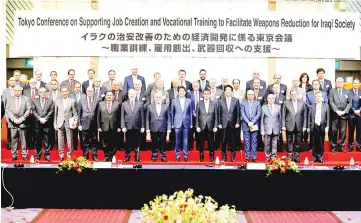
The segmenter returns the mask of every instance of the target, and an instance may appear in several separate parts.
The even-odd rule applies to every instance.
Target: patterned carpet
[[[141,216],[139,210],[86,210],[88,209],[81,210],[47,209],[49,210],[37,209],[16,209],[10,210],[6,209],[2,209],[1,215],[2,215],[1,223],[70,223],[74,222],[81,223],[111,223],[115,222],[120,223],[141,223]],[[236,220],[240,223],[261,223],[265,222],[270,223],[281,223],[285,222],[300,223],[361,223],[361,211],[347,212],[342,211],[330,212],[325,211],[317,212],[295,212],[277,211],[273,212],[263,211],[239,211]]]

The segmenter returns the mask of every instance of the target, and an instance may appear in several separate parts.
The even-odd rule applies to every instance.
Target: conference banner
[[[117,12],[87,10],[83,11],[72,10],[64,11],[55,10],[51,11],[16,11],[14,19],[15,30],[14,43],[14,55],[19,57],[30,56],[99,56],[154,57],[276,57],[315,58],[335,58],[354,59],[359,58],[360,36],[359,15],[352,13],[294,13],[290,14],[278,12],[241,12],[221,10],[217,12],[204,10],[199,11],[169,10],[164,11],[148,9],[150,10],[125,10]]]

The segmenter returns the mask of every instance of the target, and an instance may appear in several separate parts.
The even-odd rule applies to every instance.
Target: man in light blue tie
[[[181,85],[178,89],[178,98],[173,99],[171,106],[171,120],[172,126],[175,130],[176,138],[176,144],[175,148],[176,152],[176,161],[179,162],[180,160],[180,153],[182,141],[183,143],[184,162],[188,162],[188,135],[193,123],[192,122],[193,110],[191,100],[185,97],[186,93],[186,88]]]
[[[242,127],[244,139],[245,154],[246,158],[246,162],[249,162],[251,156],[253,162],[258,162],[256,154],[259,131],[259,123],[261,115],[261,103],[254,99],[254,90],[247,90],[247,100],[244,100],[241,105],[241,111],[240,111],[242,122]]]

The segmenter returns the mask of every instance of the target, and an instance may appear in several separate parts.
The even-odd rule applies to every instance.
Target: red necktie
[[[108,113],[112,112],[111,111],[111,103],[108,103]]]
[[[35,97],[35,90],[32,90],[31,97],[32,102],[33,101]]]
[[[92,102],[90,97],[89,99],[88,106],[88,110],[91,110],[91,106]]]
[[[131,111],[134,112],[134,104],[135,103],[131,102]]]

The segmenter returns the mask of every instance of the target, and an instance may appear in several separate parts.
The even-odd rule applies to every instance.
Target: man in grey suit
[[[68,69],[68,80],[63,81],[60,86],[62,87],[66,87],[68,88],[68,92],[69,94],[73,92],[74,90],[75,84],[78,83],[80,84],[80,82],[74,79],[75,77],[75,71],[74,69],[70,69],[69,71]]]
[[[171,128],[170,111],[169,104],[162,104],[162,93],[157,93],[154,95],[155,103],[149,104],[146,113],[146,129],[147,133],[150,133],[153,146],[152,151],[152,156],[151,161],[154,162],[157,160],[158,154],[158,147],[160,151],[161,162],[167,162],[165,151],[166,137],[168,131],[170,134]],[[152,95],[153,93],[155,91],[152,91]]]
[[[72,155],[73,149],[73,131],[77,126],[77,122],[78,116],[77,111],[74,100],[68,97],[68,87],[61,87],[61,94],[62,98],[56,100],[55,105],[54,125],[54,129],[58,131],[58,146],[60,158],[60,162],[64,160],[64,138],[66,133],[68,149],[67,156],[69,159]],[[69,121],[72,120],[72,123]]]
[[[286,101],[283,106],[282,119],[282,131],[285,131],[288,145],[287,148],[288,158],[292,159],[299,164],[300,147],[301,135],[302,132],[306,131],[307,123],[307,107],[304,101],[297,99],[298,95],[298,91],[294,89],[290,91],[290,98],[292,99]]]
[[[36,121],[35,130],[36,134],[36,155],[35,160],[41,160],[42,151],[41,146],[42,148],[42,142],[44,139],[44,150],[45,160],[51,162],[50,154],[50,150],[52,149],[54,141],[53,140],[54,131],[53,127],[54,109],[54,104],[53,100],[46,97],[46,92],[47,92],[46,88],[42,87],[39,90],[40,98],[34,100],[32,106],[33,115]]]
[[[164,82],[162,80],[158,80],[154,83],[154,87],[150,93],[148,100],[150,99],[151,100],[146,103],[150,104],[151,103],[155,103],[155,95],[157,94],[161,94],[162,99],[162,103],[165,104],[169,104],[169,96],[168,91],[164,90]]]
[[[267,99],[268,103],[262,106],[261,125],[261,134],[264,138],[264,148],[267,160],[276,158],[277,154],[277,149],[278,145],[277,141],[279,140],[281,121],[282,121],[282,114],[281,105],[275,104],[275,96],[272,94],[268,94]]]
[[[327,104],[323,103],[323,96],[322,92],[317,92],[315,96],[316,98],[316,104],[313,104],[309,109],[309,116],[308,123],[309,129],[307,129],[308,133],[310,131],[313,136],[315,146],[313,150],[313,161],[323,163],[324,145],[325,132],[326,134],[329,130],[330,114],[329,106]]]
[[[113,87],[113,84],[115,80],[116,72],[114,70],[110,70],[109,72],[108,70],[108,74],[109,80],[104,82],[102,85],[102,87],[107,89],[107,91],[112,91]]]
[[[53,80],[52,82],[51,80],[51,88],[47,94],[47,97],[53,100],[54,103],[58,98],[61,98],[59,86],[59,84],[57,80]]]
[[[24,90],[23,91],[23,95],[29,98],[30,105],[32,108],[34,100],[39,98],[39,93],[37,87],[36,89],[37,83],[36,79],[32,78],[29,81],[29,88],[27,88]],[[27,147],[28,149],[35,148],[36,139],[37,139],[35,131],[27,131],[26,139],[27,143]],[[27,123],[28,127],[34,129],[36,126],[37,125],[35,117],[33,116],[33,112],[31,108],[29,116],[27,119]]]
[[[22,92],[23,88],[20,86],[15,86],[15,95],[6,105],[6,118],[8,125],[9,130],[10,128],[11,140],[11,146],[12,156],[11,160],[18,160],[18,141],[20,137],[21,142],[22,154],[23,160],[28,161],[27,155],[26,138],[26,131],[27,129],[26,120],[29,115],[31,107],[29,101],[29,100],[26,96],[22,96]]]
[[[97,113],[97,124],[98,130],[101,134],[102,146],[105,154],[104,161],[111,161],[116,152],[115,147],[116,149],[116,133],[121,131],[120,128],[120,106],[119,102],[113,100],[113,94],[111,91],[107,91],[105,98],[105,101],[100,102],[98,106]]]
[[[94,94],[94,90],[90,85],[86,90],[86,97],[80,100],[78,107],[78,129],[83,133],[81,134],[83,145],[83,153],[86,159],[89,159],[89,151],[92,150],[92,157],[94,161],[98,161],[97,154],[97,147],[96,149],[97,143],[96,112],[99,100],[93,96]]]
[[[160,80],[161,80],[161,74],[159,72],[155,72],[157,73],[154,73],[154,82],[148,85],[147,90],[147,95],[150,96],[152,92],[152,91],[156,89],[156,85],[155,87],[157,81]],[[162,90],[164,90],[163,88]],[[164,83],[163,84],[164,86]]]
[[[222,89],[217,88],[216,83],[217,83],[215,79],[213,78],[212,77],[209,81],[209,86],[211,95],[210,98],[212,101],[216,101],[218,104],[218,100],[222,98],[223,96],[224,98],[224,93]]]
[[[330,90],[328,98],[329,98],[329,103],[331,110],[331,152],[340,151],[345,152],[346,150],[344,149],[346,140],[346,125],[350,110],[352,106],[352,100],[349,96],[349,91],[343,88],[344,80],[341,76],[336,79],[336,88]],[[339,144],[336,143],[339,137]]]
[[[86,97],[86,94],[82,93],[81,91],[81,87],[80,83],[76,83],[74,86],[74,90],[73,92],[69,94],[69,98],[73,99],[75,101],[75,105],[77,109],[79,109],[78,108],[80,101]],[[83,145],[82,134],[80,129],[73,129],[73,149],[76,150],[78,149],[78,139],[80,139],[80,149],[83,150]]]
[[[125,154],[125,162],[130,161],[130,155],[131,149],[135,150],[135,161],[140,163],[140,152],[139,150],[141,137],[141,133],[145,133],[145,118],[143,104],[141,101],[136,101],[136,92],[133,88],[128,91],[128,96],[129,100],[123,103],[121,107],[121,127],[123,132],[126,133],[126,136],[128,147]]]
[[[218,111],[216,102],[210,101],[210,90],[206,88],[203,92],[203,98],[205,99],[198,102],[196,108],[196,120],[195,124],[197,132],[201,132],[200,158],[200,162],[204,162],[204,146],[206,139],[208,142],[208,147],[210,154],[210,158],[213,163],[214,161],[214,133],[217,132],[218,120]]]
[[[2,95],[2,101],[4,105],[4,108],[6,108],[7,103],[14,97],[15,93],[15,79],[16,78],[13,77],[9,78],[8,85],[9,85],[8,88],[4,89]],[[7,141],[10,142],[11,142],[11,135],[10,128],[7,128]],[[11,147],[10,143],[8,143],[8,147],[9,151],[11,148],[9,147]],[[8,127],[8,122],[7,125]]]

